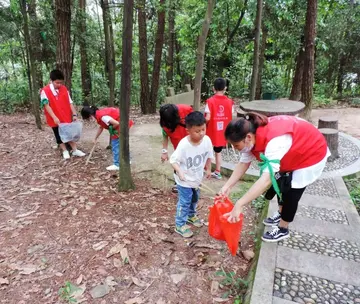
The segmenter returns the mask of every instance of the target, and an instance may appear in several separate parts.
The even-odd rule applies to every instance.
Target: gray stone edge
[[[320,178],[330,178],[338,176],[346,176],[354,174],[358,172],[360,172],[360,158],[350,165],[346,167],[341,169],[325,172],[324,171]],[[349,140],[354,144],[360,149],[360,140],[357,139],[351,136],[341,132],[339,132],[339,134]],[[223,161],[221,166],[225,169],[233,171],[234,170],[235,164]],[[259,176],[259,170],[253,169],[254,168],[249,168],[246,173],[248,175],[255,176]]]
[[[274,276],[276,264],[277,248],[277,244],[262,242],[255,277],[251,295],[250,304],[268,303],[272,303],[273,299],[273,292]],[[271,201],[269,205],[268,216],[273,214],[277,207],[277,203],[276,199]]]
[[[296,304],[296,302],[291,301],[276,297],[273,297],[272,304]]]

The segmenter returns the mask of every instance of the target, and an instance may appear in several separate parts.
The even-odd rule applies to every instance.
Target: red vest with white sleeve
[[[210,138],[214,147],[222,147],[226,146],[226,140],[224,134],[226,128],[229,123],[232,119],[232,109],[234,102],[225,95],[215,95],[207,100],[207,104],[210,111],[210,119],[207,125],[207,129],[206,133]]]
[[[58,90],[58,94],[55,96],[50,88],[50,84],[42,89],[45,93],[49,101],[49,105],[52,110],[57,118],[59,119],[61,123],[72,123],[72,114],[69,97],[68,91],[66,87],[62,85]],[[57,127],[57,126],[52,118],[44,107],[44,112],[46,119],[47,124],[51,127]]]
[[[110,116],[112,118],[117,121],[119,121],[120,117],[120,112],[118,108],[110,107],[106,108],[104,108],[96,111],[95,116],[96,120],[99,125],[105,129],[109,129],[109,126],[102,121],[102,117],[106,116]],[[129,123],[129,130],[134,124],[133,120],[131,120],[130,118]],[[117,135],[113,135],[112,134],[111,139],[115,139],[119,137]],[[120,134],[120,124],[119,127],[115,130],[117,130],[118,134]]]
[[[300,118],[292,116],[284,116],[274,116],[268,118],[268,125],[258,128],[256,132],[256,143],[252,151],[251,151],[259,161],[260,159],[260,153],[264,153],[267,145],[273,138],[290,133],[293,141],[290,149],[280,161],[280,171],[285,172],[292,171],[312,166],[318,163],[324,159],[327,153],[327,144],[323,135],[319,132],[317,128],[310,123]]]
[[[171,132],[171,130],[165,127],[163,129],[170,139],[171,142],[175,150],[180,142],[186,135],[187,137],[187,133],[185,125],[185,117],[194,110],[191,106],[184,104],[179,104],[175,106],[177,106],[180,118],[180,125],[178,125],[174,131],[175,132]]]

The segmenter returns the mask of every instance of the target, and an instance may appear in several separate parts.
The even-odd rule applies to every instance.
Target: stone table
[[[256,112],[268,116],[268,117],[278,115],[295,115],[301,112],[305,107],[304,103],[297,101],[282,99],[276,100],[256,100],[248,102],[244,102],[239,105],[241,109],[247,112]]]

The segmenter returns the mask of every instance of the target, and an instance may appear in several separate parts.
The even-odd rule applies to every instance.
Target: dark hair
[[[250,133],[255,134],[258,127],[267,125],[268,121],[267,117],[257,113],[252,112],[244,114],[242,117],[233,120],[229,123],[225,131],[225,136],[226,140],[235,143],[241,141],[245,139],[247,134]]]
[[[91,115],[92,116],[95,116],[96,112],[99,109],[95,106],[84,106],[81,111],[81,115],[83,119],[89,119]]]
[[[64,75],[62,71],[55,69],[50,72],[50,77],[51,81],[60,80],[64,80]]]
[[[226,85],[226,80],[223,78],[217,78],[214,82],[214,87],[215,91],[223,91],[225,89]]]
[[[160,112],[159,110],[160,116],[160,125],[163,129],[164,127],[168,128],[171,132],[174,132],[176,128],[180,123],[180,118],[178,108],[175,104],[165,104],[160,107]]]
[[[185,119],[185,124],[187,128],[190,128],[196,126],[201,126],[205,124],[206,124],[206,120],[204,114],[198,111],[195,111],[188,114]]]

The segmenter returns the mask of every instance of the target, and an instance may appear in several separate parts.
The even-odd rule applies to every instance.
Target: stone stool
[[[328,146],[331,153],[331,155],[328,159],[329,162],[331,162],[335,160],[337,158],[339,158],[338,147],[338,141],[339,131],[335,129],[327,128],[322,128],[318,130],[322,133],[326,140]]]

